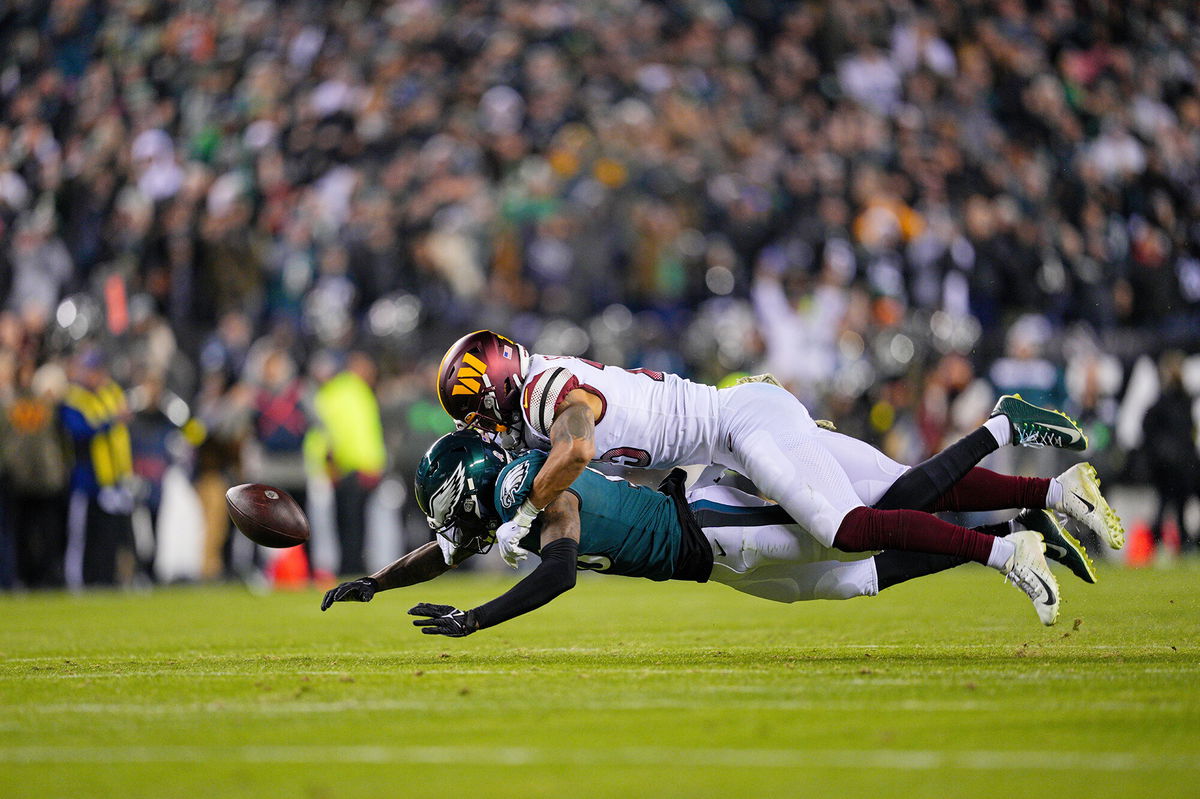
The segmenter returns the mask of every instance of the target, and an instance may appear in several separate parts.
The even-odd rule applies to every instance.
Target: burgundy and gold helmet
[[[524,347],[503,336],[486,329],[467,334],[450,347],[440,365],[437,381],[439,398],[443,407],[450,416],[467,427],[502,433],[518,426],[521,420],[520,395],[529,366],[529,353]]]

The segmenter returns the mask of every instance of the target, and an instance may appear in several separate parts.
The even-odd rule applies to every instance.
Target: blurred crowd
[[[332,571],[361,571],[371,520],[407,513],[406,484],[425,446],[451,425],[434,398],[432,376],[444,347],[465,331],[492,326],[540,351],[664,369],[714,383],[743,372],[771,370],[814,410],[911,463],[977,424],[999,393],[1016,391],[1079,416],[1092,434],[1094,463],[1107,478],[1158,483],[1174,508],[1196,494],[1195,399],[1199,389],[1200,258],[1200,7],[1188,0],[845,0],[835,2],[567,0],[350,0],[0,0],[0,463],[4,489],[0,585],[76,585],[224,575],[242,567],[223,512],[223,488],[252,479],[296,491],[338,542],[331,554],[312,553]],[[199,569],[172,571],[170,551],[182,539]]]

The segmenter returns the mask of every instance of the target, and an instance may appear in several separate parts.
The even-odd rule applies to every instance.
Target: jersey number
[[[594,571],[601,572],[609,570],[612,564],[611,559],[606,556],[598,555],[580,555],[577,559],[577,570],[582,571]]]
[[[651,455],[646,451],[641,449],[628,447],[618,447],[607,451],[596,459],[600,461],[627,467],[647,467],[651,462]]]

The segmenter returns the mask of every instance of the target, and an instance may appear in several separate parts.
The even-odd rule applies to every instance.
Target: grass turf
[[[1062,576],[1066,599],[1058,627],[1042,628],[1024,597],[990,573],[972,567],[892,589],[876,599],[783,606],[747,597],[718,585],[665,584],[587,575],[577,589],[534,614],[463,640],[418,635],[404,612],[419,600],[470,606],[501,592],[512,580],[493,576],[456,576],[319,613],[317,592],[255,596],[235,588],[176,588],[147,594],[20,595],[0,601],[0,795],[7,797],[376,796],[748,796],[790,793],[808,796],[1011,796],[1052,791],[1055,796],[1195,797],[1200,776],[1200,569],[1192,565],[1171,571],[1103,571],[1096,587]]]

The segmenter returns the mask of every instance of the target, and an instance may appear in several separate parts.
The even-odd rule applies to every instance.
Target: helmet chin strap
[[[502,449],[508,452],[523,450],[524,448],[523,423],[519,422],[509,426],[503,431],[496,434],[496,438]]]

